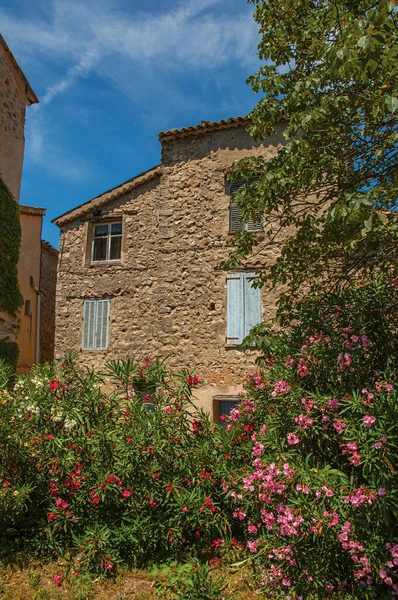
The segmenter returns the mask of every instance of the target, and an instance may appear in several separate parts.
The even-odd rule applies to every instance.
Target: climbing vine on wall
[[[21,237],[21,232],[18,203],[15,200],[5,184],[0,177],[0,213],[1,217],[0,232],[0,311],[5,312],[12,318],[16,318],[18,309],[23,303],[23,299],[19,289],[18,278],[18,266]]]

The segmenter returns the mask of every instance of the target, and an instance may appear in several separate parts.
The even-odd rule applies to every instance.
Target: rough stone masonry
[[[140,360],[147,356],[170,355],[168,362],[174,368],[196,368],[202,385],[196,392],[197,405],[216,415],[216,398],[233,399],[242,388],[244,377],[254,370],[255,352],[226,344],[227,310],[227,274],[218,268],[220,261],[226,258],[228,252],[225,241],[229,234],[230,197],[226,175],[233,162],[247,156],[273,157],[284,142],[283,133],[284,123],[277,124],[277,134],[262,142],[255,142],[246,131],[247,119],[238,118],[216,123],[204,123],[195,127],[161,133],[162,157],[160,165],[56,219],[61,232],[57,288],[55,356],[60,357],[67,349],[79,352],[82,363],[92,367],[103,367],[108,360],[128,357]],[[106,350],[82,350],[84,310],[84,300],[105,299],[110,301],[108,341]],[[119,260],[92,261],[93,233],[97,225],[122,222],[122,246]],[[279,254],[280,243],[262,244],[262,250],[246,264],[246,272],[254,272],[262,265],[274,260]],[[275,313],[275,295],[263,288],[261,299],[262,321],[269,322]]]

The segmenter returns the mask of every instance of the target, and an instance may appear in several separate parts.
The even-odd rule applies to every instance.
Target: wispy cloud
[[[248,9],[232,15],[227,9],[229,0],[184,0],[175,7],[163,12],[123,12],[115,0],[106,2],[89,0],[78,2],[74,0],[55,0],[49,6],[47,19],[35,20],[19,18],[0,8],[0,19],[4,33],[8,32],[15,48],[25,55],[41,54],[46,61],[69,62],[65,76],[44,93],[45,102],[51,101],[55,96],[68,89],[80,78],[86,76],[92,69],[99,68],[106,58],[112,56],[115,60],[124,59],[130,62],[130,67],[143,69],[149,66],[155,70],[166,70],[171,73],[190,68],[196,68],[212,71],[228,63],[246,65],[253,62],[257,38],[257,28]],[[214,14],[211,9],[217,6],[219,10],[224,4],[227,12]]]
[[[29,164],[33,166],[43,168],[54,178],[60,179],[68,182],[77,183],[85,180],[91,177],[93,170],[89,162],[80,156],[74,154],[61,143],[55,143],[55,140],[63,138],[62,133],[55,123],[43,113],[39,113],[28,115],[26,129],[26,143],[25,154]]]
[[[65,76],[56,83],[48,88],[41,100],[41,104],[44,105],[49,104],[56,96],[65,92],[80,79],[88,76],[94,65],[98,62],[100,55],[97,47],[91,48],[84,54],[79,62],[68,69]]]

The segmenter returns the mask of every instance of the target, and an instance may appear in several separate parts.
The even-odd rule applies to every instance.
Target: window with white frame
[[[115,261],[120,260],[121,256],[122,234],[122,221],[96,225],[93,228],[92,253],[92,262],[111,261]]]
[[[110,301],[108,300],[84,300],[83,319],[83,331],[82,350],[105,350],[108,348],[109,336]]]
[[[215,423],[224,424],[225,422],[225,417],[229,417],[233,409],[240,405],[241,399],[239,396],[214,396],[213,399],[213,415]]]
[[[238,183],[229,184],[229,194],[231,195],[230,208],[229,229],[230,233],[238,231],[258,231],[262,229],[261,217],[255,220],[250,220],[246,222],[242,222],[242,212],[236,201],[234,199],[233,194],[243,187],[248,187],[255,179],[250,180]]]
[[[261,292],[261,288],[254,287],[253,283],[256,277],[256,273],[245,273],[232,273],[227,275],[227,330],[226,341],[227,345],[239,345],[248,334],[253,327],[261,322],[262,315]]]

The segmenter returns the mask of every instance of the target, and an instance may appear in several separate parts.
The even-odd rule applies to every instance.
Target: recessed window
[[[31,300],[25,300],[25,315],[31,317],[32,315],[32,304]]]
[[[111,261],[120,260],[121,256],[122,234],[122,222],[117,222],[115,223],[102,224],[94,226],[93,235],[92,262]]]
[[[134,386],[136,394],[139,396],[142,402],[148,411],[148,412],[152,412],[155,410],[156,406],[153,400],[154,395],[156,392],[156,386],[147,384],[138,384],[137,382]]]
[[[241,399],[239,396],[215,396],[213,399],[213,408],[214,422],[221,424],[225,424],[225,417],[229,417],[233,409],[240,405]]]
[[[229,184],[229,194],[231,195],[230,208],[229,229],[230,233],[238,231],[258,231],[262,229],[261,217],[255,220],[250,220],[246,222],[242,221],[242,213],[241,209],[237,204],[233,197],[233,194],[243,187],[247,187],[256,180],[253,179],[238,183]]]

